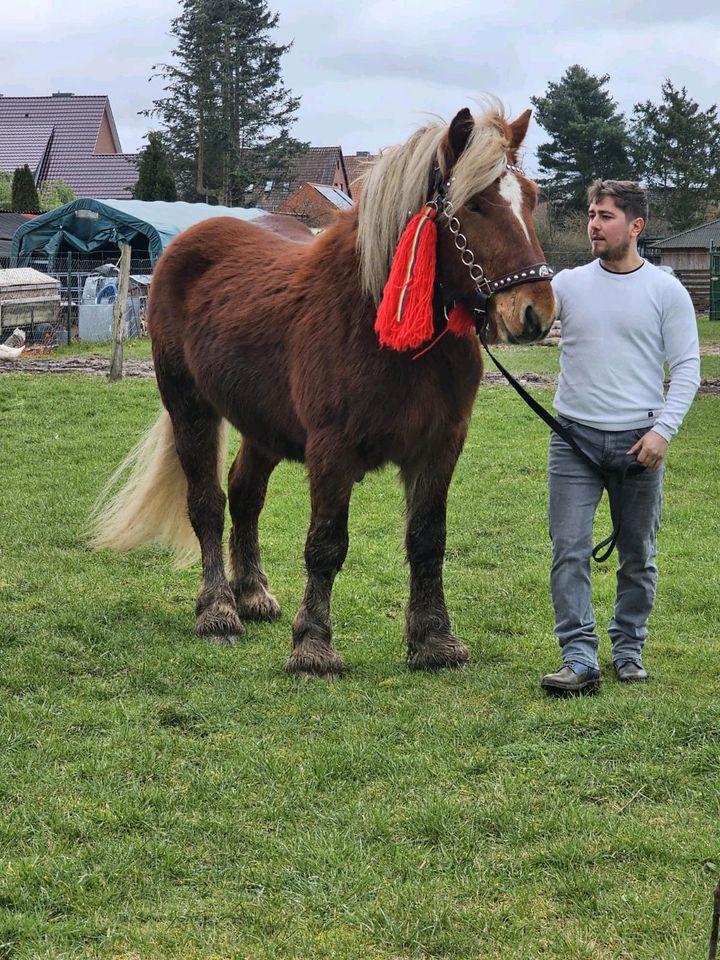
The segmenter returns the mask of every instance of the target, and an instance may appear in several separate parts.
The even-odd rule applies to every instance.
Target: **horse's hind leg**
[[[293,624],[293,649],[286,665],[287,673],[330,679],[336,678],[343,671],[343,664],[333,645],[330,615],[330,602],[333,583],[346,557],[348,546],[348,517],[349,503],[355,474],[347,459],[343,469],[334,465],[341,460],[329,437],[307,442],[306,457],[311,487],[311,520],[305,547],[305,558],[308,577],[303,601]]]
[[[218,478],[218,448],[221,418],[196,392],[189,378],[168,375],[159,370],[158,383],[173,424],[177,452],[188,482],[188,516],[200,544],[202,561],[202,584],[196,605],[196,634],[207,638],[223,638],[227,643],[243,632],[232,591],[225,575],[222,545],[226,498]]]
[[[262,567],[258,537],[258,518],[264,504],[269,477],[279,460],[259,448],[247,439],[243,439],[242,445],[231,468],[228,486],[228,495],[232,524],[230,540],[230,556],[232,568],[232,586],[239,616],[245,620],[275,621],[280,615],[280,608],[275,598],[268,590],[268,581]]]
[[[452,633],[444,596],[442,573],[446,538],[446,510],[449,482],[463,442],[455,447],[447,449],[438,457],[430,459],[419,469],[402,469],[406,492],[407,525],[406,530],[406,547],[410,570],[410,594],[406,614],[406,625],[408,648],[408,664],[411,669],[435,669],[462,666],[469,660],[468,648]]]

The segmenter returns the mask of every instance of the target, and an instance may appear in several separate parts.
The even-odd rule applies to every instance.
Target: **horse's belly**
[[[191,355],[195,352],[190,350],[187,360],[195,381],[202,393],[215,409],[245,437],[254,441],[284,459],[304,460],[305,432],[293,409],[285,364],[277,351],[269,351],[267,347],[247,342],[234,344],[230,349],[227,343],[215,353],[210,345],[201,348],[202,358]]]

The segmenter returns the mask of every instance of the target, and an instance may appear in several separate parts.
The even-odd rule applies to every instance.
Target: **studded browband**
[[[488,281],[490,288],[495,292],[515,286],[524,283],[539,281],[545,281],[551,279],[554,274],[553,270],[546,262],[542,262]]]

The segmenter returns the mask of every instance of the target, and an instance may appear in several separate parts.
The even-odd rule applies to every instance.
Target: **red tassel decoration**
[[[436,265],[437,228],[434,221],[438,211],[433,207],[427,206],[410,220],[398,243],[375,323],[375,329],[381,345],[399,351],[417,348],[433,336],[433,295]]]
[[[464,336],[474,331],[475,327],[475,321],[472,314],[466,307],[457,302],[448,315],[448,319],[447,330],[460,337]]]

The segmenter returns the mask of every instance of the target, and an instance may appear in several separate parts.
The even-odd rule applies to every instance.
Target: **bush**
[[[592,258],[587,232],[587,222],[584,214],[571,212],[562,214],[554,210],[546,203],[540,203],[536,209],[534,219],[536,231],[547,260],[556,271],[586,263]]]
[[[12,175],[6,172],[0,171],[0,211],[10,211],[11,207],[12,181]]]
[[[51,210],[77,199],[77,196],[72,188],[67,182],[62,179],[47,181],[43,184],[39,192],[40,208],[43,212]]]

